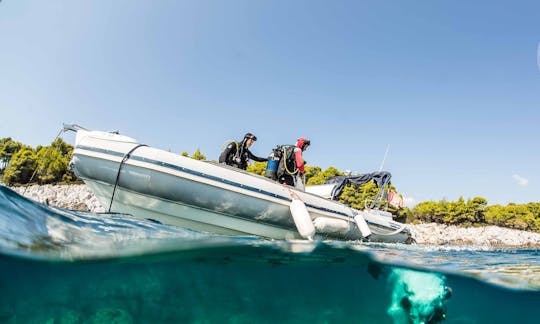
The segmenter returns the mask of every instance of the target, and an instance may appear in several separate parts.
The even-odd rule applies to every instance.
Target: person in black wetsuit
[[[259,162],[264,162],[268,159],[255,156],[248,148],[258,139],[255,135],[251,133],[246,133],[243,139],[240,143],[234,141],[228,144],[221,154],[219,158],[219,162],[222,163],[239,168],[239,169],[246,170],[250,159]]]

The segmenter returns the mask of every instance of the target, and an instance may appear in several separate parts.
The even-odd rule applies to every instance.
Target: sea
[[[540,249],[493,248],[474,246],[431,246],[332,241],[280,241],[251,236],[223,236],[164,225],[152,220],[141,220],[125,214],[80,212],[46,206],[23,197],[6,187],[0,185],[0,323],[326,323],[540,323]]]

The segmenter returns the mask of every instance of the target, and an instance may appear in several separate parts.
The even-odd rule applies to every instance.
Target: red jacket
[[[304,144],[307,139],[303,137],[300,137],[297,142],[296,144],[296,148],[294,149],[294,153],[296,164],[297,167],[300,173],[304,174],[305,172],[305,162],[303,159],[302,155],[303,151],[302,148]]]

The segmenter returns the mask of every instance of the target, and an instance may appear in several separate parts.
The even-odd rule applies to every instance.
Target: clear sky
[[[4,0],[0,4],[0,134],[32,146],[49,145],[65,122],[99,130],[116,130],[149,145],[178,152],[200,150],[210,159],[217,159],[224,140],[241,138],[245,132],[254,132],[259,139],[251,151],[265,157],[276,144],[294,143],[299,136],[310,137],[312,144],[304,156],[308,164],[362,172],[378,171],[387,147],[389,151],[383,168],[393,173],[393,183],[409,204],[427,200],[485,197],[491,205],[540,201],[540,43],[540,1],[313,1],[205,1],[166,1],[106,0],[78,1]],[[63,138],[73,144],[73,134]]]

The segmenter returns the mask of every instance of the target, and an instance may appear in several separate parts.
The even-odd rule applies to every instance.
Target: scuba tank
[[[294,156],[294,152],[295,146],[293,145],[279,145],[280,159],[277,174],[278,178],[284,175],[293,177],[298,171],[295,160]]]
[[[279,163],[281,159],[282,155],[282,151],[279,146],[272,150],[268,157],[267,166],[264,176],[273,180],[277,180],[277,174]]]

